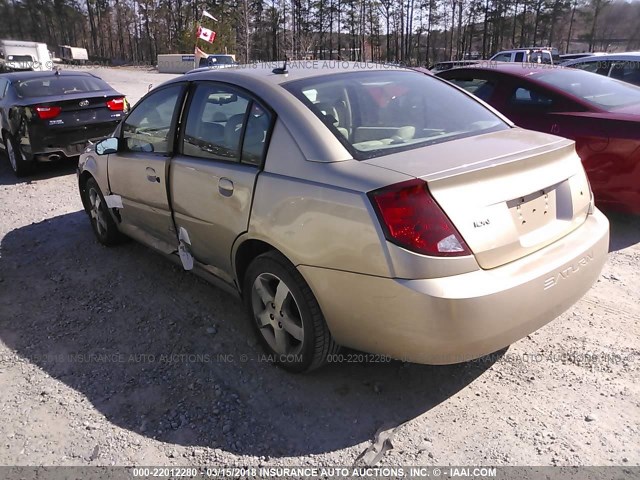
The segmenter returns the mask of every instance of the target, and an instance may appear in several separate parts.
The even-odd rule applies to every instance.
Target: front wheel
[[[16,177],[23,177],[33,172],[33,163],[23,159],[21,151],[12,136],[6,133],[3,139],[6,153],[13,171]]]
[[[84,191],[85,199],[85,204],[88,208],[88,212],[93,230],[99,242],[107,246],[111,246],[120,242],[122,235],[117,228],[117,226],[110,213],[105,200],[97,183],[92,177],[86,183]]]
[[[252,324],[264,349],[272,362],[292,372],[300,372],[313,370],[325,364],[328,355],[337,351],[339,347],[334,341],[329,331],[318,303],[310,288],[298,271],[282,256],[274,252],[269,252],[257,257],[248,268],[244,281],[244,301]]]

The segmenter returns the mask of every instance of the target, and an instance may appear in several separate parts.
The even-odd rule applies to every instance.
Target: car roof
[[[185,74],[190,80],[205,79],[215,74],[215,78],[219,79],[221,75],[230,74],[239,75],[276,85],[298,80],[326,75],[367,71],[412,71],[412,69],[392,65],[367,62],[350,62],[334,60],[301,60],[287,62],[287,74],[276,73],[272,70],[283,67],[283,62],[272,62],[240,65],[221,69],[214,67],[204,67],[193,70]],[[176,81],[185,80],[182,76],[172,80]]]
[[[11,80],[24,80],[59,76],[60,77],[85,76],[91,76],[97,78],[97,76],[89,72],[57,70],[57,75],[55,69],[50,71],[25,71],[5,73],[0,74],[0,78],[5,78]]]
[[[551,51],[555,50],[553,48],[545,47],[527,47],[529,48],[523,47],[525,48],[518,48],[503,50],[496,52],[493,56],[504,53],[523,52],[534,52],[547,51]]]
[[[625,52],[623,53],[615,53],[593,54],[592,56],[571,60],[570,64],[587,62],[588,61],[594,61],[596,56],[597,61],[614,60],[621,60],[640,61],[640,52]]]
[[[535,73],[546,72],[550,70],[566,69],[564,66],[533,63],[519,62],[490,62],[486,61],[481,63],[447,70],[444,72],[439,72],[437,75],[446,73],[449,74],[453,72],[464,70],[471,71],[476,71],[474,70],[497,72],[524,77],[530,76]]]

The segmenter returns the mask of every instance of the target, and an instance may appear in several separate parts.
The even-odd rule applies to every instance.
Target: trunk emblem
[[[488,219],[478,220],[474,221],[473,224],[474,228],[478,228],[483,227],[491,224],[489,217]]]
[[[546,290],[555,286],[560,282],[579,272],[581,270],[585,268],[594,258],[594,252],[590,252],[576,261],[568,267],[556,273],[555,275],[544,280],[543,285],[543,289]]]
[[[89,101],[85,99],[85,100],[80,101],[79,104],[80,107],[85,107],[89,105]]]

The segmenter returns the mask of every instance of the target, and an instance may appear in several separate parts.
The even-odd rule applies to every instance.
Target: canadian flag
[[[197,37],[210,43],[214,42],[217,33],[209,29],[199,26],[197,32]]]

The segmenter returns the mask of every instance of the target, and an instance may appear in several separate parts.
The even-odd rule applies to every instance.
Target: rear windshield
[[[41,78],[32,78],[16,82],[15,87],[18,94],[21,98],[30,97],[53,96],[67,94],[96,92],[110,90],[110,86],[100,79],[95,77],[87,76],[60,76],[51,75]]]
[[[509,128],[507,124],[478,102],[445,82],[428,75],[405,71],[364,72],[335,74],[287,83],[285,87],[297,97],[321,119],[329,129],[349,150],[356,159],[370,158],[460,138]]]
[[[233,65],[234,63],[233,57],[229,56],[210,56],[205,58],[201,58],[199,65],[201,67],[205,66],[228,65]]]
[[[610,111],[617,109],[640,104],[640,87],[614,80],[610,78],[581,70],[569,69],[559,69],[535,75],[534,79],[552,86],[569,94],[582,99],[599,108]]]

